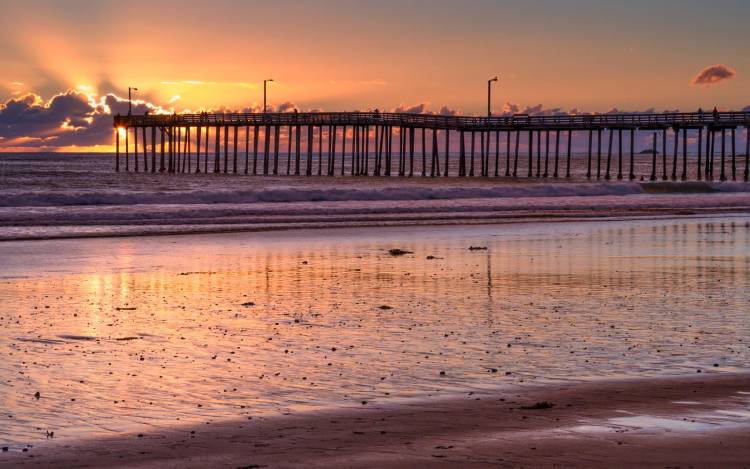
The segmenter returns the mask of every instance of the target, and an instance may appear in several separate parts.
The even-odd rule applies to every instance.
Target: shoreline
[[[472,467],[625,466],[660,467],[671,465],[746,467],[750,457],[746,444],[750,435],[750,373],[709,373],[691,376],[534,385],[489,392],[468,393],[462,398],[432,399],[385,405],[370,403],[358,407],[159,429],[143,434],[129,434],[86,441],[51,441],[25,452],[0,452],[0,467],[245,467],[387,467],[441,466]],[[533,408],[543,401],[551,404],[552,408]]]

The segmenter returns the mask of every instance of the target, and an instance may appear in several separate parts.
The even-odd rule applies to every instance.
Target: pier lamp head
[[[497,82],[499,80],[498,76],[495,76],[487,81],[491,82]]]

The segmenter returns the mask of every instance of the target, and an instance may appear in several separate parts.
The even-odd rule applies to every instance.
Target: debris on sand
[[[392,248],[394,249],[389,249],[388,252],[391,256],[402,256],[408,254],[413,254],[413,252],[411,251],[401,249],[397,248]]]
[[[551,408],[555,405],[547,401],[540,401],[542,402],[538,402],[531,406],[521,406],[521,409],[528,410],[545,409],[549,409]]]
[[[382,305],[378,307],[378,308],[382,310],[390,310],[394,308],[388,305]]]
[[[242,302],[241,306],[246,307],[250,307],[255,306],[255,303],[251,301],[243,303]]]
[[[470,251],[481,250],[485,250],[489,249],[485,246],[471,246],[468,248]]]

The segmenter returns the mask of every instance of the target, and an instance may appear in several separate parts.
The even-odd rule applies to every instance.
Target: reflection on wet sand
[[[0,253],[7,267],[0,283],[0,322],[5,332],[0,338],[3,410],[0,440],[19,444],[44,439],[48,430],[61,438],[120,432],[148,426],[167,426],[343,405],[362,406],[416,396],[432,396],[534,382],[744,370],[749,362],[747,312],[750,296],[750,230],[747,217],[716,220],[651,221],[329,231],[4,243]],[[414,254],[391,256],[390,248],[406,249]]]

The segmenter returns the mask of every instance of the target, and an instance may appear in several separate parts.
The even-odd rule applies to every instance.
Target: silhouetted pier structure
[[[524,115],[481,117],[369,112],[282,113],[216,113],[115,116],[116,138],[116,170],[179,173],[221,173],[271,175],[426,176],[571,178],[572,143],[574,134],[583,134],[586,141],[585,176],[589,179],[689,179],[749,180],[750,135],[745,138],[743,159],[736,150],[736,131],[750,126],[750,112],[647,113],[539,116]],[[648,153],[636,152],[636,136],[645,131],[652,141]],[[451,152],[451,143],[457,140],[458,152]],[[672,152],[668,154],[668,139],[673,139]],[[689,159],[687,150],[691,145],[695,150]],[[121,147],[121,131],[124,135],[124,155]]]

